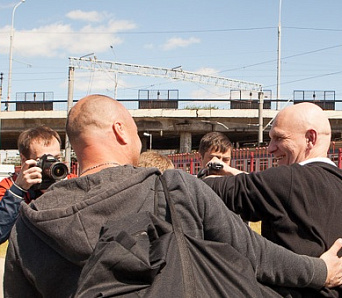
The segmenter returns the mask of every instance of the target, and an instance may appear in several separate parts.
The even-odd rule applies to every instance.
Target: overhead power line
[[[281,61],[295,57],[306,55],[332,49],[342,47],[342,44],[338,44],[340,45],[331,46],[318,49],[300,53],[287,56],[282,58]],[[272,60],[268,60],[260,62],[247,65],[235,68],[227,69],[218,72],[216,73],[221,73],[231,71],[239,70],[256,66],[271,63],[277,61],[277,59],[270,59]]]

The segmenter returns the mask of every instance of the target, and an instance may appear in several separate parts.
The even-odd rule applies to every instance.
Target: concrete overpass
[[[143,143],[143,150],[148,149],[150,142],[149,137],[144,136],[144,132],[152,135],[152,149],[165,150],[183,153],[198,149],[198,144],[201,137],[206,133],[210,131],[220,131],[226,133],[233,142],[241,146],[254,144],[258,142],[259,118],[259,114],[257,109],[195,109],[191,110],[183,109],[135,109],[129,111],[137,123],[139,134]],[[65,127],[67,111],[2,111],[0,114],[0,149],[17,149],[16,142],[20,132],[28,128],[44,124],[49,126],[58,131],[62,138],[63,142],[65,141]],[[342,111],[325,111],[331,122],[333,131],[333,140],[337,139],[341,139],[342,123]],[[263,110],[263,126],[265,127],[277,114],[277,110]],[[265,128],[263,136],[263,141],[268,142],[268,133],[269,127]]]

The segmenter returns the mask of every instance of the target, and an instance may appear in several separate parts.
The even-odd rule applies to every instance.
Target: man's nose
[[[267,148],[268,153],[271,154],[275,151],[276,151],[276,147],[277,148],[275,144],[273,144],[275,143],[271,141],[273,140],[271,140]]]

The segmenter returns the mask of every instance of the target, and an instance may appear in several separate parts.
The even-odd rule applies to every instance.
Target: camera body
[[[219,163],[211,162],[208,164],[208,169],[211,170],[219,170],[223,168],[223,165]]]
[[[58,160],[53,155],[49,154],[45,154],[37,160],[37,162],[36,166],[41,168],[42,170],[42,182],[34,185],[31,188],[35,190],[44,190],[57,181],[62,180],[66,178],[68,174],[68,169],[66,165]]]
[[[200,170],[198,174],[197,175],[198,178],[203,178],[209,175],[214,174],[215,174],[215,171],[221,170],[223,167],[223,165],[219,163],[211,162],[209,163],[208,163],[206,167]]]

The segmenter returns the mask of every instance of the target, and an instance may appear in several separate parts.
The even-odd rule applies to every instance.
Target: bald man
[[[4,286],[5,297],[74,297],[82,268],[93,251],[98,240],[101,227],[110,219],[119,219],[135,213],[147,211],[153,212],[157,196],[160,216],[167,219],[166,204],[161,185],[155,183],[160,171],[155,168],[133,167],[138,163],[141,145],[135,123],[127,110],[118,102],[108,97],[99,95],[91,95],[80,100],[71,110],[68,116],[66,130],[81,167],[80,177],[60,182],[52,187],[38,199],[29,205],[22,205],[21,213],[12,231],[6,256]],[[276,245],[250,230],[237,216],[226,208],[221,200],[205,183],[181,170],[165,170],[164,175],[170,195],[181,218],[183,229],[190,236],[229,244],[244,258],[248,258],[259,282],[271,286],[291,286],[320,288],[324,285],[333,286],[342,283],[342,261],[335,255],[342,246],[342,239],[336,242],[332,249],[318,258],[300,256]],[[268,288],[268,293],[273,292],[272,297],[278,297],[274,291]],[[104,282],[99,275],[98,283]]]
[[[205,182],[220,196],[228,207],[247,221],[262,221],[261,233],[268,239],[297,253],[312,256],[318,256],[323,252],[338,238],[342,236],[342,172],[327,156],[331,138],[331,129],[329,121],[323,110],[315,104],[309,103],[302,103],[287,107],[278,113],[273,123],[269,134],[271,139],[268,150],[277,160],[279,167],[268,169],[262,172],[246,174],[233,169],[233,176],[216,178],[212,177],[206,178]],[[342,297],[341,289],[330,290],[324,289],[319,293],[306,293],[307,297]],[[225,167],[226,173],[230,171],[229,167]]]

